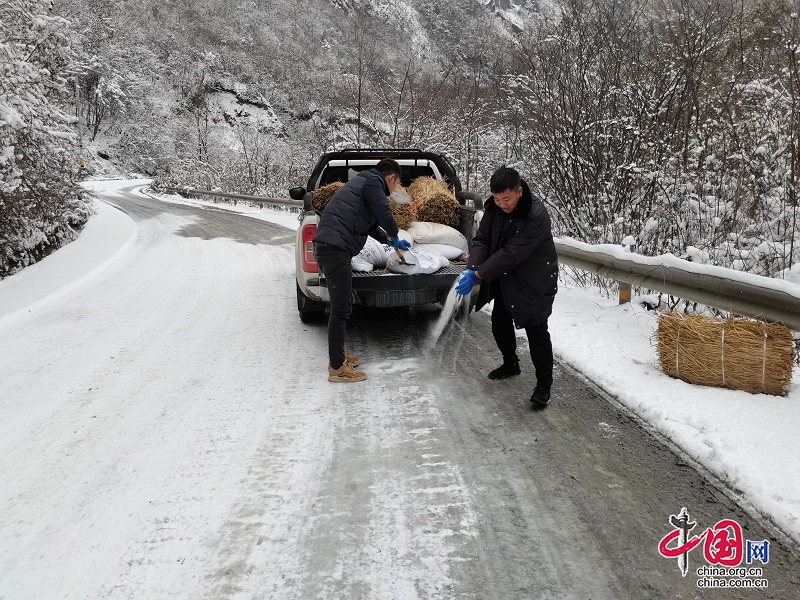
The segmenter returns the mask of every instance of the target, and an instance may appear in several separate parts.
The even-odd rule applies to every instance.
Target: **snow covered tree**
[[[75,75],[70,82],[74,88],[75,113],[81,120],[91,141],[95,140],[102,129],[107,129],[116,124],[117,117],[124,115],[129,103],[129,87],[133,81],[119,70],[129,68],[127,63],[131,63],[141,57],[129,57],[130,52],[124,46],[126,41],[117,34],[120,16],[114,3],[103,0],[86,0],[86,7],[68,18],[82,26],[70,39],[77,60],[73,64]]]
[[[39,259],[75,237],[88,218],[90,212],[81,189],[70,172],[77,171],[79,158],[74,151],[74,120],[58,106],[68,95],[67,79],[72,61],[68,46],[69,21],[49,14],[50,2],[46,0],[6,0],[0,3],[0,278]]]
[[[636,236],[639,251],[646,254],[672,253],[689,258],[772,276],[788,269],[798,260],[797,198],[798,154],[800,29],[794,0],[708,0],[553,0],[559,11],[554,19],[544,19],[519,38],[510,72],[503,79],[498,125],[510,133],[514,161],[524,164],[539,192],[550,201],[558,233],[597,243],[617,242],[629,235]]]

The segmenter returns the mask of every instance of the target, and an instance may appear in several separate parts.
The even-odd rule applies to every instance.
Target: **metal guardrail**
[[[697,265],[670,255],[657,257],[649,257],[627,253],[620,246],[608,245],[595,246],[571,240],[557,240],[556,247],[561,263],[622,282],[655,290],[726,311],[773,322],[781,322],[796,331],[800,331],[800,286],[778,280],[719,267]],[[235,194],[190,188],[160,187],[158,191],[183,195],[207,196],[255,203],[303,208],[303,201]]]
[[[620,246],[608,245],[595,246],[571,240],[555,240],[560,263],[620,281],[659,291],[737,314],[782,323],[796,331],[800,331],[800,285],[757,275],[735,271],[726,268],[694,264],[671,255],[651,257],[627,253]]]
[[[269,198],[257,196],[239,194],[235,194],[184,187],[161,187],[153,189],[160,192],[173,193],[181,195],[204,196],[220,198],[238,201],[243,201],[269,205],[279,205],[299,208],[303,208],[303,202],[291,199],[281,198]]]

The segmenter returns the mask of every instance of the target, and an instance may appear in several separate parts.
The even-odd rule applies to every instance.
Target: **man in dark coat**
[[[503,357],[503,364],[489,373],[490,379],[501,379],[520,374],[519,360],[516,353],[516,338],[514,327],[526,330],[537,381],[531,400],[535,404],[542,407],[549,403],[551,386],[553,381],[553,353],[548,327],[548,322],[557,288],[558,264],[549,215],[542,201],[533,197],[527,184],[514,169],[503,167],[494,172],[490,182],[491,197],[485,203],[485,212],[471,246],[468,268],[460,275],[457,292],[466,296],[477,282],[481,282],[476,305],[476,311],[493,299],[492,332]]]
[[[315,258],[326,279],[330,300],[330,316],[328,326],[329,364],[329,382],[356,382],[366,380],[366,373],[353,370],[360,362],[357,357],[345,355],[344,344],[347,322],[352,311],[352,274],[351,259],[363,249],[368,235],[383,243],[390,243],[398,250],[408,250],[410,246],[407,241],[398,239],[398,227],[388,205],[388,197],[399,184],[401,175],[400,166],[394,159],[383,159],[373,168],[362,171],[337,192],[328,203],[319,221],[313,241]]]

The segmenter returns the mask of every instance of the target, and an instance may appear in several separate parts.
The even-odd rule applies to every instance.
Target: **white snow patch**
[[[269,105],[257,106],[253,104],[241,102],[234,93],[226,92],[215,92],[211,96],[220,113],[227,115],[234,120],[242,119],[260,127],[268,129],[274,132],[280,131],[282,125],[274,110]]]
[[[229,211],[279,225],[294,230],[299,229],[299,210],[288,207],[284,209],[265,207],[255,204],[244,202],[239,202],[235,205],[227,201],[222,200],[215,202],[210,199],[187,198],[174,194],[158,194],[142,188],[137,192],[163,201],[178,204],[201,207],[209,209]]]
[[[0,327],[34,313],[41,307],[53,303],[63,295],[96,277],[120,260],[134,244],[136,237],[135,225],[127,215],[107,203],[94,201],[96,214],[90,218],[76,240],[36,263],[0,281]]]

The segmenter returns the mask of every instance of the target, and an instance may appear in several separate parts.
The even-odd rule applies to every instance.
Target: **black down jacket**
[[[375,169],[363,170],[335,194],[328,203],[320,219],[313,241],[320,242],[348,251],[354,257],[364,248],[368,234],[383,243],[387,243],[387,237],[397,237],[398,227],[388,205],[389,190],[384,177]]]
[[[477,270],[482,278],[476,306],[477,311],[495,297],[490,288],[499,285],[506,308],[512,314],[516,328],[524,328],[542,323],[549,318],[557,290],[558,264],[549,215],[543,202],[533,197],[527,184],[522,180],[523,194],[516,208],[510,215],[498,208],[491,197],[485,203],[485,212],[471,246],[468,267]]]

